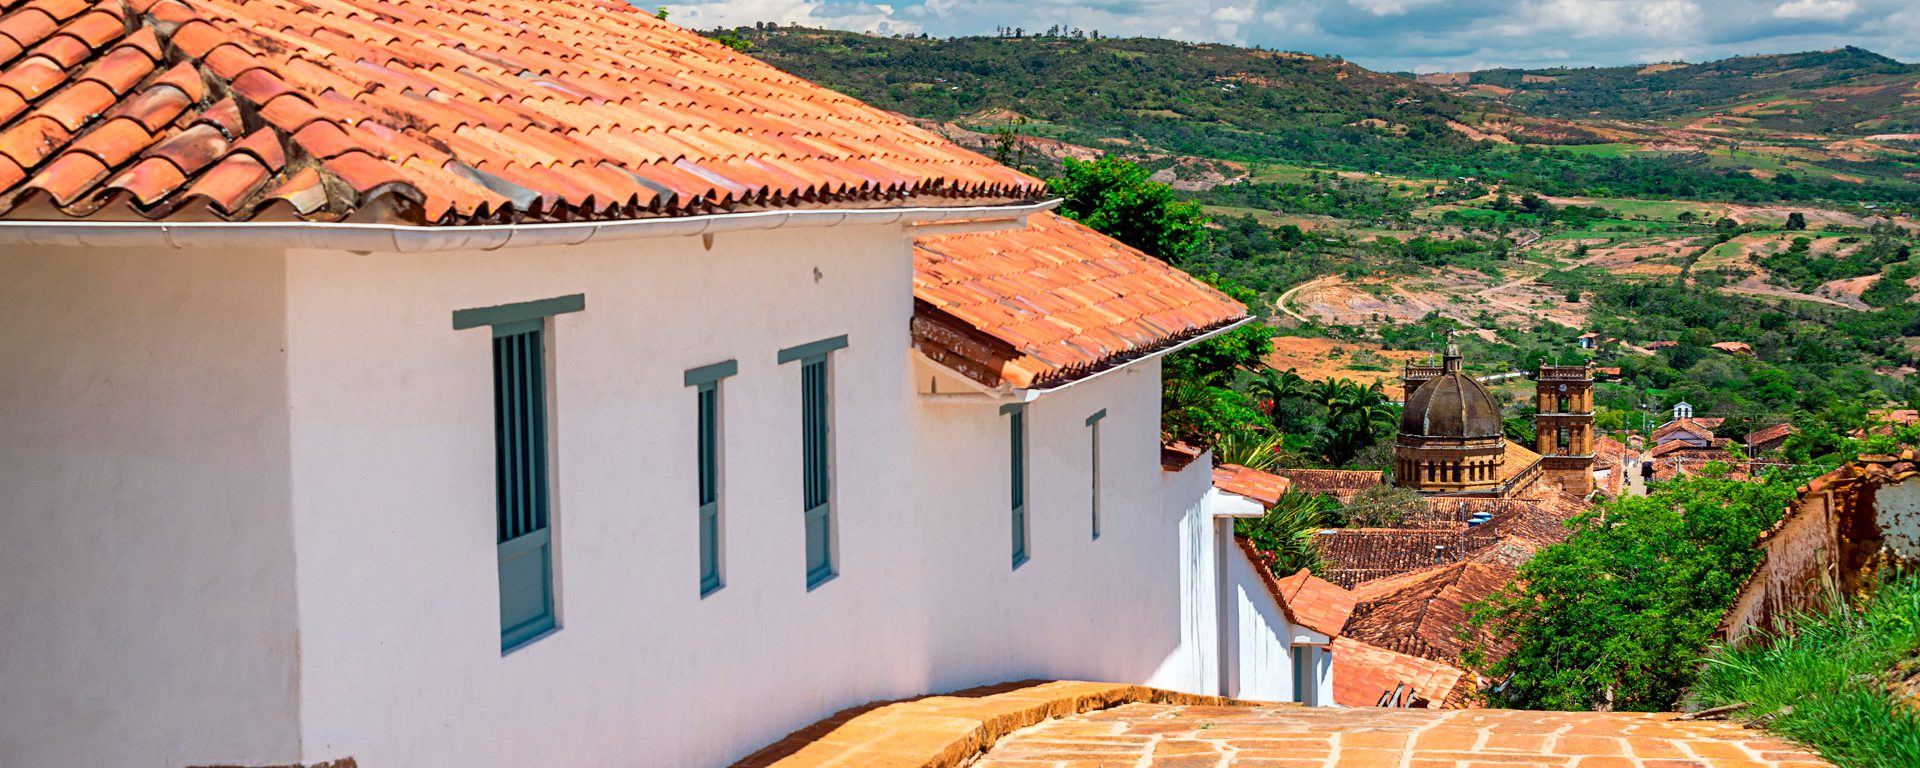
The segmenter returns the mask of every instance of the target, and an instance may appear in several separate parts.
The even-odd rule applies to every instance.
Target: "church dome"
[[[1501,437],[1503,432],[1499,406],[1491,394],[1478,382],[1455,369],[1422,383],[1407,398],[1403,412],[1400,429],[1401,434],[1432,437],[1476,439]]]

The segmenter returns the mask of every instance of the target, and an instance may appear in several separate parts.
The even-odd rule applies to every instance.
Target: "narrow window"
[[[841,336],[779,351],[777,360],[782,364],[797,361],[801,363],[801,440],[806,578],[809,590],[831,578],[837,573],[832,543],[833,535],[832,495],[833,467],[831,380],[828,353],[847,346],[847,336]]]
[[[1101,529],[1100,434],[1100,422],[1106,415],[1106,409],[1101,409],[1087,418],[1086,423],[1089,428],[1090,450],[1090,475],[1089,502],[1091,538],[1097,540],[1100,536]]]
[[[551,533],[551,480],[553,470],[549,447],[548,316],[584,310],[584,296],[579,294],[537,301],[454,311],[453,329],[491,327],[495,440],[496,535],[502,652],[509,651],[558,627],[553,575],[554,545]]]
[[[700,593],[703,597],[723,587],[721,498],[722,478],[722,448],[720,382],[737,371],[737,362],[730,360],[686,371],[684,378],[686,385],[696,387],[696,452],[698,495],[698,552]]]
[[[1028,529],[1026,513],[1026,447],[1025,410],[1022,405],[1002,406],[1002,412],[1008,416],[1010,443],[1011,536],[1012,550],[1012,567],[1017,568],[1028,560]]]
[[[830,409],[827,359],[823,357],[802,363],[802,410],[803,482],[807,576],[810,587],[833,575],[830,503],[831,498]]]
[[[512,649],[555,627],[547,456],[543,321],[539,319],[495,327],[493,346],[496,442],[497,537],[502,650]]]

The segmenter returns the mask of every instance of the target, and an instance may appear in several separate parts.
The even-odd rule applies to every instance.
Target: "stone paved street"
[[[1794,744],[1726,722],[1678,722],[1672,714],[1602,713],[1553,713],[1495,710],[1337,709],[1288,706],[1234,707],[1131,704],[1037,724],[1000,740],[974,768],[1514,768],[1519,765],[1558,768],[1818,768],[1830,765]]]

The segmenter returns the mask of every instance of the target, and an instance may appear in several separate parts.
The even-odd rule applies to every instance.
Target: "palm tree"
[[[1283,436],[1275,433],[1241,429],[1221,436],[1214,446],[1215,457],[1222,463],[1239,465],[1258,470],[1267,470],[1277,465],[1282,457]]]
[[[1237,534],[1248,538],[1254,547],[1274,557],[1269,569],[1277,576],[1284,577],[1306,568],[1317,574],[1325,570],[1325,562],[1316,545],[1318,533],[1329,525],[1329,512],[1338,505],[1329,495],[1288,491],[1261,518],[1237,520],[1235,526]]]

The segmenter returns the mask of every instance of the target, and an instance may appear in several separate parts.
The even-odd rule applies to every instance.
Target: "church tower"
[[[1542,480],[1557,485],[1570,494],[1585,496],[1594,490],[1593,472],[1594,450],[1593,368],[1590,363],[1582,366],[1541,365],[1536,377],[1536,450],[1541,456]]]

